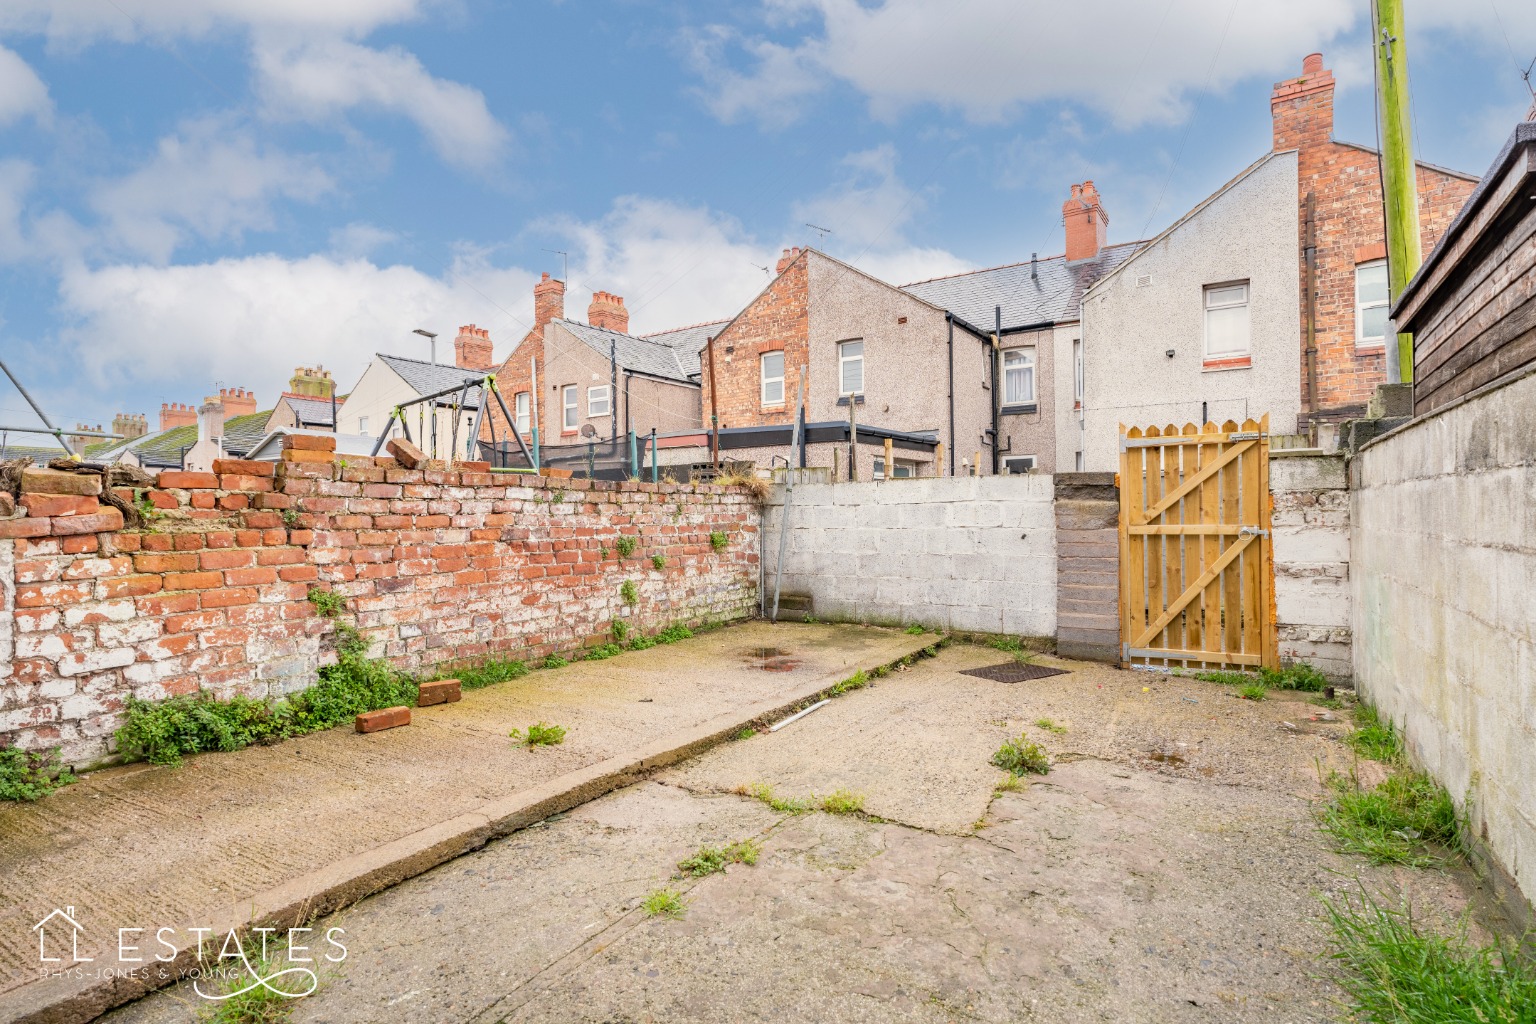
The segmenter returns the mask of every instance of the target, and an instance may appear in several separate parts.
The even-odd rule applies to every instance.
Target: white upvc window
[[[1036,458],[1032,455],[1025,455],[1021,456],[1005,457],[1002,464],[1004,474],[1013,475],[1026,474],[1034,470],[1036,463]]]
[[[839,365],[840,395],[845,396],[864,394],[864,344],[862,340],[843,341],[838,345]]]
[[[1031,404],[1035,402],[1035,349],[1030,347],[1003,350],[1002,357],[1004,384],[1004,393],[1003,402],[1004,406]]]
[[[1239,358],[1250,354],[1249,284],[1245,281],[1206,286],[1204,292],[1205,359],[1209,361]]]
[[[594,386],[587,388],[587,404],[589,417],[601,417],[610,415],[612,410],[611,399],[611,385],[604,385]]]
[[[369,416],[361,416],[358,420],[358,433],[366,436],[369,432]]]
[[[1357,346],[1364,348],[1384,346],[1389,328],[1389,292],[1386,260],[1376,260],[1357,265],[1355,275],[1355,317]]]
[[[761,382],[760,389],[762,406],[777,406],[785,403],[785,368],[783,351],[770,351],[762,354],[760,361],[760,370]]]
[[[529,392],[519,392],[514,397],[514,403],[515,429],[521,434],[530,434],[530,410],[531,396]]]
[[[918,467],[916,461],[892,459],[891,479],[901,479],[918,477]],[[876,456],[873,461],[872,480],[885,480],[885,462],[883,456]]]
[[[577,430],[579,421],[577,385],[567,385],[562,388],[562,430],[568,432]]]

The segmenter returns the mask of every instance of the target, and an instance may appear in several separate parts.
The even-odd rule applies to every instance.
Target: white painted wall
[[[1300,301],[1297,238],[1297,170],[1295,153],[1280,153],[1269,158],[1089,290],[1082,307],[1086,376],[1087,470],[1117,470],[1119,424],[1143,426],[1198,422],[1202,401],[1209,403],[1209,417],[1218,422],[1270,414],[1273,433],[1293,433],[1301,404]],[[1204,370],[1204,286],[1239,280],[1250,281],[1251,367],[1241,369]],[[1138,278],[1149,275],[1150,283],[1138,287]]]
[[[1515,381],[1424,418],[1363,448],[1350,465],[1354,669],[1358,689],[1403,731],[1412,758],[1441,781],[1459,804],[1466,799],[1473,833],[1482,836],[1497,863],[1516,880],[1528,900],[1536,896],[1536,370]]]
[[[1351,633],[1349,498],[1344,457],[1336,454],[1306,454],[1271,451],[1270,472],[1278,650],[1283,661],[1308,662],[1335,680],[1346,681],[1352,676]]]
[[[789,516],[789,533],[782,592],[811,595],[818,619],[903,623],[1034,636],[1054,636],[1056,629],[1056,550],[1053,477],[1045,475],[914,479],[884,482],[797,485]],[[762,543],[769,601],[776,569],[783,496],[780,486],[765,507]]]

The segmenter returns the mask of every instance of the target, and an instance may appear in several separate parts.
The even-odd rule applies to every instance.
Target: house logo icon
[[[78,941],[83,928],[74,917],[76,911],[72,905],[61,909],[55,909],[32,927],[38,935],[40,960],[44,962],[61,962],[62,957],[48,955],[50,931],[56,948],[62,948],[66,932],[73,963],[90,962],[95,958],[80,956],[78,949]]]

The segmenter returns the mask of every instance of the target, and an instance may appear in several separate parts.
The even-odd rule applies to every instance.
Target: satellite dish
[[[592,424],[588,423],[579,428],[581,436],[589,438],[595,437],[597,433],[596,429]]]

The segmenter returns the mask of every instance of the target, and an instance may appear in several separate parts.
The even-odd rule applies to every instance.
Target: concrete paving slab
[[[557,811],[569,808],[715,744],[757,717],[776,714],[857,670],[897,661],[933,641],[894,631],[845,626],[749,623],[663,647],[533,675],[466,695],[460,703],[417,709],[413,726],[366,736],[341,728],[267,747],[195,757],[173,770],[142,765],[103,771],[37,804],[0,807],[0,1019],[85,1020],[153,983],[149,978],[103,979],[115,962],[117,928],[176,928],[185,941],[191,927],[229,928],[267,917],[322,911],[347,904]],[[95,957],[92,976],[38,979],[38,950],[31,927],[54,907],[74,906],[84,927],[79,955]],[[564,745],[532,750],[515,747],[505,733],[536,721],[561,723],[569,729]]]

